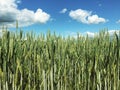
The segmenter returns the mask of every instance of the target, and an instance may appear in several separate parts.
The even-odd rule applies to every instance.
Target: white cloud
[[[66,13],[67,11],[67,9],[65,8],[61,10],[60,13]]]
[[[87,24],[94,24],[105,23],[107,20],[103,18],[98,16],[99,15],[92,15],[92,12],[90,11],[79,9],[75,10],[71,10],[69,13],[69,16],[73,19],[79,22],[81,22]]]
[[[0,0],[0,7],[3,7],[0,9],[5,9],[5,7],[8,8],[8,7],[12,8],[16,8],[17,7],[16,0]]]
[[[45,23],[49,20],[50,16],[50,15],[42,11],[42,9],[38,9],[35,14],[35,21],[41,23]]]
[[[103,18],[99,17],[96,15],[91,15],[93,16],[88,16],[88,23],[91,24],[99,24],[101,22],[105,23],[107,21]]]
[[[91,12],[85,11],[87,10],[78,9],[74,11],[72,11],[74,10],[70,11],[69,16],[73,19],[83,23],[87,23],[86,17],[87,18],[89,15],[90,17]]]
[[[14,26],[17,19],[19,23],[19,26],[26,26],[36,23],[40,23],[40,24],[42,23],[43,24],[50,20],[50,15],[42,10],[43,9],[37,9],[36,12],[35,12],[31,10],[25,9],[20,10],[16,7],[18,6],[17,3],[21,3],[21,0],[0,0],[0,23],[3,24],[7,24],[9,26]]]

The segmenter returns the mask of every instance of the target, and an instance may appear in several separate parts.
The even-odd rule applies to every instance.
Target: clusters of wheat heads
[[[46,36],[42,34],[36,37],[33,33],[29,33],[25,34],[21,31],[14,33],[6,30],[0,38],[0,90],[120,90],[120,32],[119,34],[115,33],[112,37],[107,33],[103,31],[98,34],[93,38],[89,38],[89,36],[80,36],[79,34],[77,38],[70,38],[72,37],[65,38],[61,37],[63,36],[58,36],[49,32],[48,32]]]

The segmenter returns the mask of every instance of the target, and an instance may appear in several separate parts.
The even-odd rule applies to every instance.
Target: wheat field
[[[33,33],[26,33],[26,34],[21,31],[11,32],[6,30],[6,28],[3,28],[4,32],[0,38],[0,90],[120,90],[120,32],[118,33],[114,33],[114,35],[110,36],[108,32],[103,30],[93,38],[91,38],[88,36],[80,36],[79,33],[77,38],[75,38],[70,37],[65,38],[59,35],[59,36],[55,34],[51,34],[48,30],[47,35],[41,34],[36,37]]]

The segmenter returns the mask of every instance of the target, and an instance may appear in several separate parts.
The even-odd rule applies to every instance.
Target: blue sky
[[[49,29],[52,33],[54,31],[57,33],[64,34],[62,35],[70,34],[74,34],[77,32],[83,33],[83,34],[88,32],[93,33],[97,32],[102,29],[107,28],[109,29],[107,30],[120,30],[120,0],[73,0],[75,1],[71,0],[0,0],[0,2],[3,4],[0,4],[1,11],[0,18],[2,18],[0,23],[2,24],[6,24],[10,27],[12,27],[15,25],[15,21],[18,20],[20,25],[24,31],[27,31],[32,30],[37,33],[44,32],[42,33],[46,33]],[[4,8],[8,7],[10,10],[4,9]],[[10,20],[6,20],[6,18],[8,19]]]

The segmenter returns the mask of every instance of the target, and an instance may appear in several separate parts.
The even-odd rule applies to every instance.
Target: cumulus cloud
[[[42,23],[43,24],[50,20],[50,15],[42,10],[43,9],[37,9],[36,12],[35,12],[31,10],[25,9],[27,8],[20,10],[17,8],[19,6],[16,4],[21,3],[21,0],[0,0],[0,23],[2,24],[6,24],[10,26],[13,26],[15,23],[17,19],[19,23],[19,26],[26,26],[36,23],[40,23],[40,24]]]
[[[81,22],[87,24],[94,24],[105,23],[107,20],[103,18],[98,16],[99,15],[92,15],[92,12],[90,11],[79,9],[75,10],[71,10],[69,13],[69,16],[73,19],[79,22]]]
[[[49,19],[50,17],[51,16],[46,13],[41,10],[43,9],[38,9],[35,14],[35,21],[41,23],[46,23]]]
[[[67,11],[67,9],[65,8],[61,10],[60,13],[66,13]]]
[[[17,14],[16,12],[19,10],[15,9],[18,7],[17,6],[14,2],[16,1],[14,0],[0,0],[0,23],[7,22],[11,22],[15,21],[16,17],[16,13]]]
[[[96,15],[91,15],[93,16],[88,16],[88,23],[91,24],[99,24],[101,22],[105,22],[107,21],[103,18],[99,17]]]

